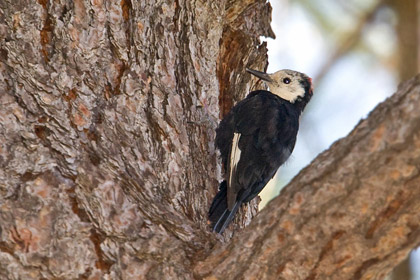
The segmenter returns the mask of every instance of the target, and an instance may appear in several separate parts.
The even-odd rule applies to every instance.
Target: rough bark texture
[[[223,95],[235,100],[244,97],[250,85],[250,76],[241,75],[248,64],[260,69],[266,67],[266,47],[258,42],[259,36],[272,34],[269,24],[271,8],[265,0],[237,1],[140,1],[64,0],[14,1],[0,0],[0,223],[0,278],[19,279],[61,278],[65,279],[86,278],[132,279],[136,277],[155,279],[192,278],[192,265],[200,256],[199,252],[212,246],[217,239],[207,231],[207,211],[221,176],[213,141],[215,128],[219,119],[219,84],[225,88]],[[242,226],[248,222],[257,209],[255,201],[238,221]],[[240,88],[229,87],[230,83],[239,80]]]
[[[237,99],[242,98],[252,86],[249,76],[243,75],[245,66],[263,69],[266,65],[266,47],[258,41],[260,35],[273,36],[269,25],[271,8],[264,0],[234,1],[132,1],[104,2],[100,0],[86,1],[0,1],[0,279],[189,279],[206,277],[225,279],[239,278],[304,279],[380,279],[419,242],[420,204],[419,172],[420,156],[420,83],[418,79],[406,84],[394,97],[382,105],[347,138],[337,143],[297,177],[288,188],[259,215],[253,224],[228,243],[221,243],[207,230],[207,211],[221,175],[214,146],[214,130],[219,119]],[[248,223],[256,209],[253,201],[225,234],[225,241],[232,235],[232,230]]]
[[[306,168],[271,202],[255,217],[255,221],[227,244],[214,249],[209,257],[195,267],[196,274],[201,277],[210,276],[219,279],[229,278],[262,279],[383,279],[393,267],[405,258],[412,248],[420,245],[420,109],[420,75],[404,84],[395,95],[379,106],[345,138],[333,144],[331,148],[319,156]]]

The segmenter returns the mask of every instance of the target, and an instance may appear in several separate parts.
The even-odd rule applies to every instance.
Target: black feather
[[[234,179],[229,186],[226,180],[222,182],[210,208],[209,215],[213,230],[220,233],[227,227],[241,204],[249,201],[255,197],[275,174],[277,170],[289,157],[295,145],[299,124],[299,116],[311,96],[307,93],[303,99],[293,104],[267,91],[260,90],[252,92],[243,100],[237,103],[220,123],[216,131],[216,147],[220,150],[226,178],[228,173],[230,154],[234,133],[240,133],[238,145],[241,152],[240,160],[237,165]],[[234,208],[229,212],[226,198],[228,191],[236,197]]]

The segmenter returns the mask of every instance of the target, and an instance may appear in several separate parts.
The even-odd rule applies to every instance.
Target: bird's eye
[[[283,81],[285,84],[289,84],[291,82],[290,78],[284,78]]]

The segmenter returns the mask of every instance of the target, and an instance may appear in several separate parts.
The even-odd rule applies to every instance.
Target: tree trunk
[[[217,154],[214,148],[214,131],[220,117],[253,86],[248,75],[243,74],[245,66],[261,69],[266,66],[266,46],[259,43],[259,36],[274,36],[269,26],[271,9],[265,0],[233,1],[137,1],[123,0],[118,2],[56,1],[40,0],[36,2],[17,1],[12,5],[0,0],[0,60],[0,144],[0,278],[11,279],[199,279],[204,277],[224,279],[241,278],[300,279],[380,279],[420,241],[419,165],[420,161],[420,83],[418,78],[405,84],[396,95],[380,106],[347,137],[334,145],[307,168],[244,230],[231,240],[232,232],[247,224],[255,212],[255,201],[245,208],[224,236],[226,242],[208,230],[207,210],[221,177]]]
[[[219,120],[219,102],[226,110],[235,100],[243,98],[250,86],[250,75],[243,75],[246,66],[261,68],[266,67],[266,46],[259,43],[259,35],[270,36],[270,6],[265,0],[237,1],[100,1],[68,0],[54,1],[41,0],[36,1],[0,1],[1,62],[0,67],[0,120],[0,165],[0,279],[85,278],[105,277],[131,279],[137,276],[153,279],[192,278],[192,266],[200,254],[204,257],[216,239],[207,228],[207,211],[221,176],[214,145],[215,129]],[[256,208],[255,201],[240,219],[242,225],[248,223]]]

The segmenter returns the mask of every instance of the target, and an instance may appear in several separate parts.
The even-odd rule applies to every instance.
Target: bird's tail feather
[[[237,201],[231,211],[228,210],[227,203],[227,184],[224,180],[219,187],[219,191],[216,195],[210,207],[209,213],[209,217],[213,231],[221,234],[226,228],[230,223],[238,210],[241,203],[240,201]]]
[[[222,234],[227,227],[233,219],[241,204],[241,202],[239,201],[235,202],[233,209],[230,211],[226,209],[226,211],[214,227],[213,230],[218,233],[221,234]]]

